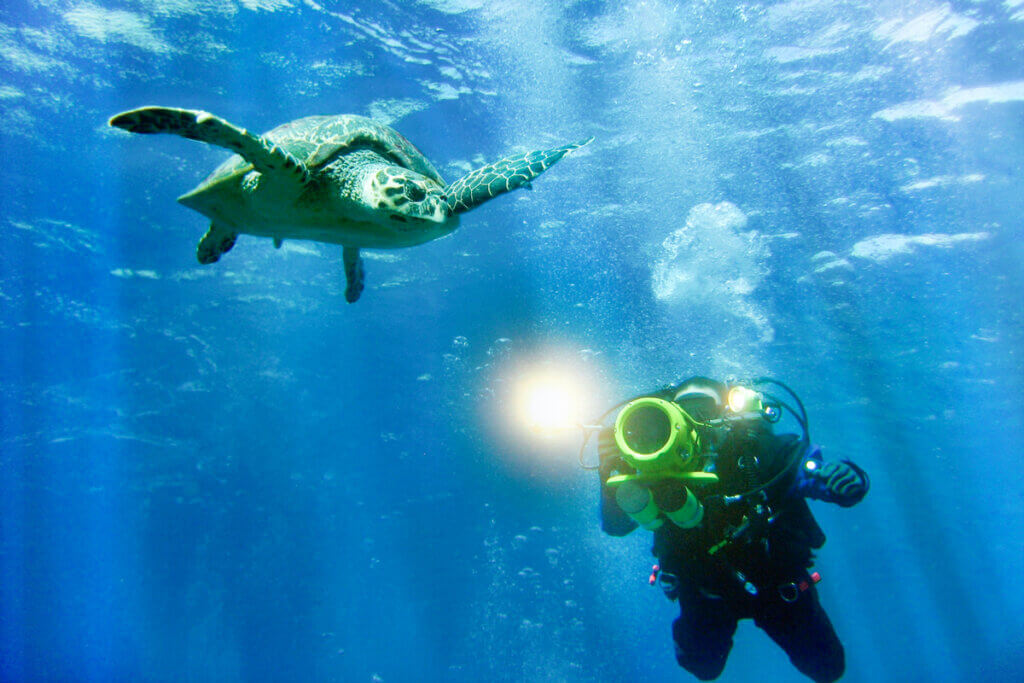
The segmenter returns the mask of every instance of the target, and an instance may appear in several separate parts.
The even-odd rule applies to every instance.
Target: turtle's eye
[[[407,197],[412,201],[417,202],[422,200],[426,197],[426,192],[421,188],[417,185],[410,185],[406,193]]]

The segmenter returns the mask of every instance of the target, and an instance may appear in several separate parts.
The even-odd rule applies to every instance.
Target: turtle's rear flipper
[[[234,246],[238,233],[212,222],[210,228],[200,241],[197,248],[197,258],[200,264],[206,265],[217,262],[222,254],[228,252]]]
[[[346,302],[353,303],[358,300],[364,288],[364,272],[363,261],[361,257],[359,248],[345,246],[343,250],[343,258],[347,283],[345,294]]]
[[[531,181],[553,165],[568,153],[589,143],[593,138],[583,141],[548,150],[536,151],[503,159],[475,170],[445,188],[449,210],[454,214],[465,212],[494,197],[522,186],[528,186]]]
[[[163,107],[144,107],[117,114],[109,120],[110,125],[135,133],[146,134],[167,133],[219,146],[235,152],[252,164],[257,171],[290,180],[304,187],[309,181],[309,172],[302,162],[267,139],[251,133],[207,112]]]

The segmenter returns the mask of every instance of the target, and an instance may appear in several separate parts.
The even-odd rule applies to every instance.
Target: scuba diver
[[[715,680],[724,670],[739,619],[751,619],[785,651],[796,668],[814,681],[829,682],[839,679],[845,671],[844,649],[819,601],[815,585],[821,575],[811,571],[814,554],[826,541],[807,504],[806,497],[852,507],[864,497],[870,486],[866,473],[851,461],[824,462],[820,448],[810,443],[806,413],[800,399],[783,383],[764,378],[743,384],[726,384],[698,376],[672,387],[624,402],[608,411],[599,423],[619,408],[614,427],[599,427],[598,446],[600,475],[602,528],[608,535],[624,536],[639,526],[654,532],[653,553],[658,560],[649,579],[680,605],[680,615],[671,626],[677,662],[700,680]],[[773,433],[785,408],[800,425],[803,435]],[[782,388],[800,410],[769,392]]]

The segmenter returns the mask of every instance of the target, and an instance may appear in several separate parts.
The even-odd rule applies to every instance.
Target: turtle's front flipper
[[[593,138],[587,140],[544,151],[534,151],[526,154],[505,158],[471,172],[445,188],[448,207],[453,214],[467,211],[492,198],[527,184],[553,165],[568,153],[589,143]]]
[[[210,228],[200,241],[197,248],[197,258],[200,264],[207,265],[217,262],[221,255],[229,251],[234,246],[238,233],[221,225],[212,222]]]
[[[353,303],[359,299],[364,287],[364,269],[359,248],[353,247],[345,246],[343,250],[343,258],[347,283],[345,294],[346,301]]]
[[[251,133],[207,112],[163,107],[145,107],[120,113],[110,119],[110,125],[132,132],[144,134],[167,133],[223,147],[237,153],[251,163],[257,171],[290,180],[304,187],[309,181],[309,172],[302,162],[267,139]]]

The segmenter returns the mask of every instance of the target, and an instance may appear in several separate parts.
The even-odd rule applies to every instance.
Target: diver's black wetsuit
[[[814,681],[831,682],[842,676],[845,668],[844,649],[820,603],[809,573],[814,551],[822,546],[826,538],[810,512],[804,496],[850,505],[859,501],[867,491],[866,474],[850,462],[839,466],[861,478],[860,484],[842,491],[806,474],[821,466],[819,449],[808,448],[793,435],[774,435],[766,424],[759,428],[733,431],[717,448],[716,469],[720,482],[698,493],[704,504],[704,518],[698,527],[686,530],[667,521],[654,532],[653,554],[657,556],[667,594],[680,602],[680,616],[672,625],[678,663],[703,681],[715,679],[722,673],[733,643],[732,639],[739,619],[750,618],[786,651],[795,667]],[[600,470],[602,486],[601,511],[603,531],[620,537],[638,525],[618,507],[613,490],[604,484],[610,475],[628,465],[604,448]],[[742,525],[744,517],[758,519],[748,502],[726,503],[723,497],[742,493],[774,479],[764,494],[773,522],[754,523],[749,532],[711,552],[735,528]]]

